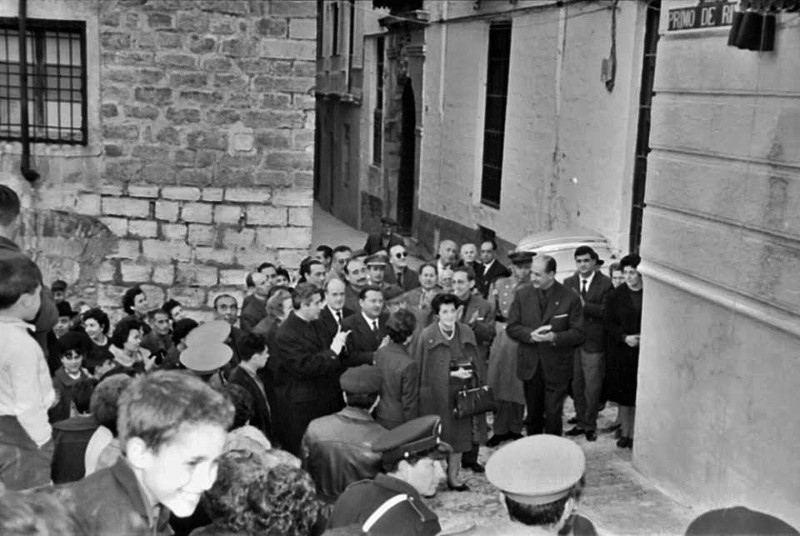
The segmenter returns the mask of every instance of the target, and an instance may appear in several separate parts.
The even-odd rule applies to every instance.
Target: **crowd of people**
[[[632,448],[642,294],[637,255],[628,255],[603,275],[597,253],[584,245],[575,251],[576,273],[562,284],[555,279],[557,265],[552,257],[512,251],[510,270],[497,259],[494,240],[460,246],[443,239],[436,258],[414,270],[408,266],[408,251],[389,220],[361,249],[321,246],[293,272],[265,261],[244,278],[244,301],[224,292],[213,299],[214,320],[198,324],[176,299],[153,305],[138,285],[126,290],[120,303],[125,315],[112,325],[108,312],[80,301],[72,308],[68,283],[58,280],[45,289],[39,268],[13,243],[20,207],[15,192],[0,185],[0,531],[4,534],[332,534],[438,534],[442,529],[437,516],[425,503],[445,480],[448,490],[467,491],[462,471],[484,474],[502,492],[510,516],[509,525],[475,528],[473,534],[515,534],[532,525],[558,533],[595,534],[593,523],[573,512],[583,486],[586,459],[577,443],[561,437],[564,399],[570,394],[575,399],[576,425],[565,434],[597,440],[597,415],[602,403],[619,404],[618,446]],[[486,410],[460,416],[456,396],[488,385],[496,396],[493,419]],[[485,467],[478,460],[479,447],[503,445]]]

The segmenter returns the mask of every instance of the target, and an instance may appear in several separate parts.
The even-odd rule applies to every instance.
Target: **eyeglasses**
[[[407,252],[403,252],[401,253],[397,253],[396,252],[395,257],[399,259],[400,258],[404,258],[408,256]]]

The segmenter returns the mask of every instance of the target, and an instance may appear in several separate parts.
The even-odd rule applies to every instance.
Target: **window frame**
[[[88,89],[87,36],[86,21],[30,18],[26,20],[26,32],[31,47],[28,55],[33,59],[28,65],[28,81],[29,103],[33,102],[34,116],[28,126],[30,142],[52,145],[68,145],[85,146],[89,145],[88,134]],[[78,56],[80,62],[78,77],[62,77],[61,71],[64,66],[75,67],[71,64],[56,63],[47,64],[46,40],[54,34],[57,39],[66,34],[72,41],[74,35],[80,50]],[[81,115],[79,123],[72,118],[66,127],[61,127],[60,116],[55,126],[44,122],[37,124],[37,117],[47,117],[45,110],[49,103],[57,103],[59,108],[61,103],[77,103],[72,100],[62,100],[61,91],[75,92],[79,94]],[[9,129],[8,135],[0,131],[0,140],[8,142],[22,142],[22,126],[11,122],[10,117],[5,119],[0,115],[0,127]],[[4,36],[8,53],[8,33],[18,33],[14,39],[18,39],[19,18],[11,17],[0,17],[0,29],[4,30]],[[12,108],[10,102],[18,101],[21,107],[21,98],[13,99],[10,94],[13,87],[10,83],[6,88],[10,95],[0,99],[0,114]],[[20,61],[13,62],[7,55],[1,63],[5,65],[5,73],[9,82],[12,75],[9,66],[17,65],[17,77],[20,71]],[[62,80],[73,80],[77,78],[80,82],[80,88],[76,90],[61,86]],[[48,74],[48,67],[56,67],[56,88],[48,87],[47,79],[53,77]],[[57,91],[57,99],[48,99],[48,92]],[[65,136],[71,132],[78,132],[80,139]],[[13,135],[12,130],[18,126],[20,132],[19,136]],[[58,48],[56,57],[60,58],[62,50]],[[50,134],[55,129],[58,133],[55,137]],[[73,55],[70,51],[70,60]]]
[[[481,186],[480,203],[495,209],[500,209],[502,187],[502,173],[509,84],[512,37],[512,24],[510,20],[490,23],[488,35],[484,113],[481,171]],[[496,49],[499,30],[508,34],[503,44],[503,56],[499,57]],[[490,113],[498,104],[498,100],[502,110],[502,117]],[[500,93],[489,91],[493,88]],[[504,77],[501,81],[497,76]]]

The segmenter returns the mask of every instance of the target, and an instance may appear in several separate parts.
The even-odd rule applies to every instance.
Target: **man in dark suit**
[[[360,311],[346,318],[342,324],[342,329],[350,332],[347,344],[347,356],[342,360],[344,366],[351,367],[365,364],[372,365],[374,360],[374,353],[380,346],[387,334],[386,327],[387,314],[383,312],[384,298],[380,289],[373,286],[366,286],[359,292],[359,301]]]
[[[251,276],[253,287],[253,294],[245,297],[243,303],[240,319],[241,328],[248,333],[263,319],[267,316],[266,303],[272,283],[267,274],[260,272],[254,272]]]
[[[258,335],[246,333],[240,342],[241,358],[240,364],[233,369],[229,377],[229,383],[238,385],[245,389],[251,395],[253,402],[253,415],[249,423],[261,431],[273,444],[275,440],[272,431],[271,414],[266,394],[266,387],[259,376],[259,372],[266,365],[269,355],[264,339]]]
[[[483,272],[480,278],[484,298],[486,298],[488,290],[494,281],[503,277],[509,277],[511,274],[510,270],[496,259],[497,243],[492,239],[482,241],[480,248],[481,263],[483,266]]]
[[[578,273],[564,280],[564,286],[573,290],[579,295],[583,307],[585,342],[575,351],[572,387],[572,393],[575,403],[577,425],[564,434],[570,436],[585,434],[588,441],[595,441],[597,437],[597,417],[604,376],[605,335],[604,322],[604,302],[613,288],[611,279],[600,272],[599,268],[603,262],[591,247],[583,245],[576,249],[574,255]]]
[[[344,406],[338,379],[342,366],[340,358],[348,332],[342,331],[337,333],[330,345],[325,345],[314,322],[319,318],[322,306],[322,291],[309,284],[300,284],[295,289],[293,297],[293,310],[285,321],[278,328],[275,339],[276,361],[276,396],[278,403],[277,411],[284,415],[291,415],[292,419],[281,419],[276,435],[284,448],[295,455],[299,455],[302,436],[309,422],[316,418],[334,413]]]
[[[404,291],[408,291],[420,286],[418,275],[416,271],[408,267],[408,254],[404,245],[395,245],[390,249],[389,256],[389,265],[385,271],[384,280],[388,283],[397,285]]]
[[[325,304],[320,314],[320,318],[316,321],[323,342],[328,345],[332,342],[335,335],[341,328],[343,320],[353,314],[354,311],[344,306],[345,298],[345,284],[338,277],[327,281],[325,288]]]
[[[397,224],[392,218],[381,218],[381,229],[380,233],[369,234],[363,250],[369,255],[382,251],[388,252],[395,245],[405,245],[404,238],[394,233]]]
[[[579,296],[556,281],[556,260],[549,256],[537,256],[532,263],[531,286],[521,287],[516,293],[509,312],[507,334],[519,342],[517,374],[523,382],[528,415],[526,424],[528,435],[544,433],[561,436],[562,430],[562,418],[563,404],[571,378],[575,348],[584,342],[582,309]]]

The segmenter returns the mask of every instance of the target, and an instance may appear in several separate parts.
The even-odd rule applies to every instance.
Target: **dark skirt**
[[[624,342],[611,345],[606,356],[606,377],[604,385],[605,399],[623,406],[636,406],[636,399],[639,355],[639,349],[629,347]]]

